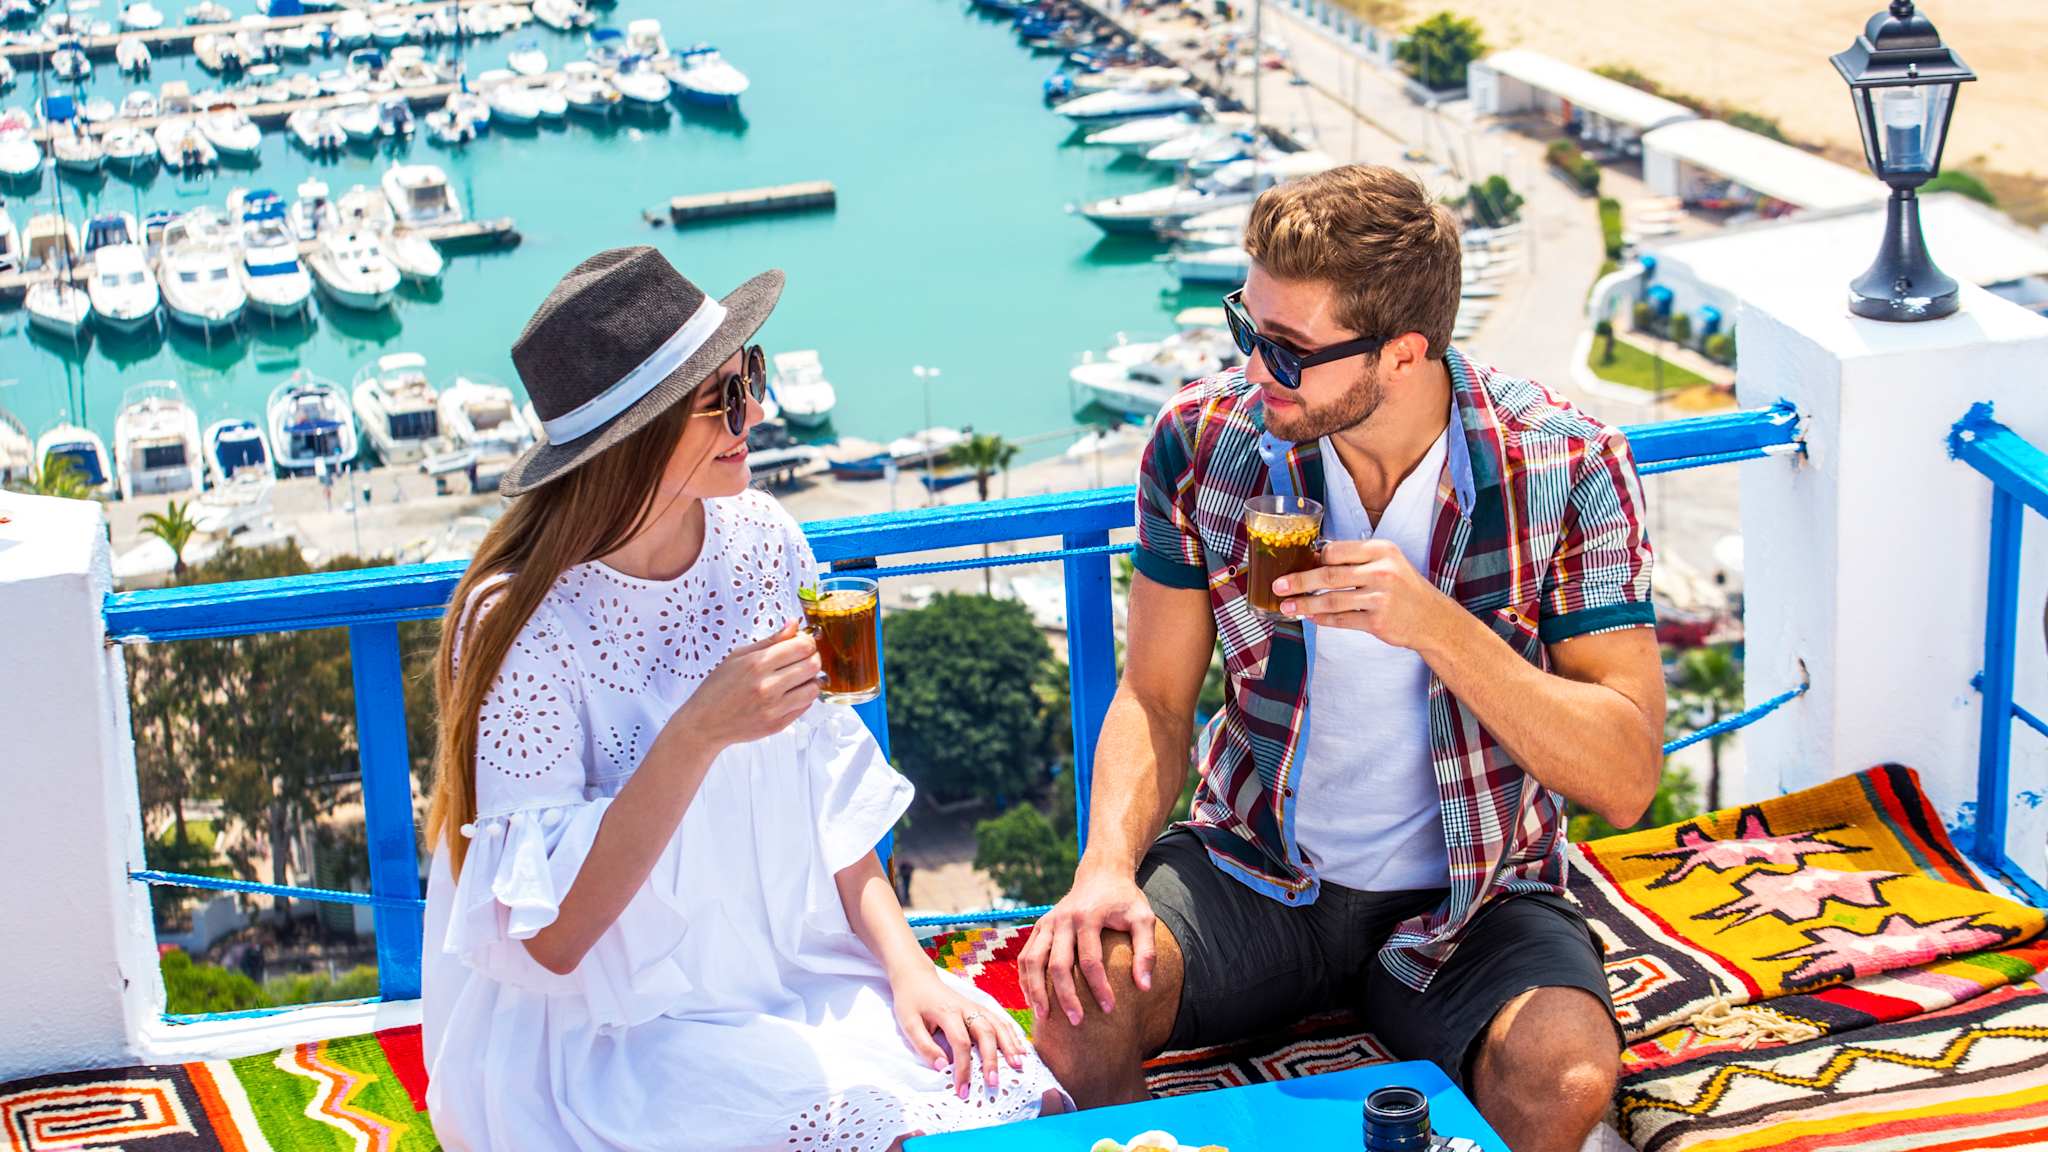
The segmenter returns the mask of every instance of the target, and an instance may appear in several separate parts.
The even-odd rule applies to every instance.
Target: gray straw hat
[[[513,361],[541,424],[536,445],[517,458],[499,482],[505,496],[519,496],[563,475],[624,440],[684,398],[749,341],[772,311],[785,283],[780,269],[758,274],[721,300],[714,300],[676,270],[659,251],[647,245],[606,250],[580,263],[553,288],[512,346]]]

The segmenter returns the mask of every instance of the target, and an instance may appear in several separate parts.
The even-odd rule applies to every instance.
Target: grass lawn
[[[1601,380],[1654,392],[1657,387],[1656,368],[1652,356],[1618,339],[1614,345],[1614,359],[1612,363],[1602,363],[1602,353],[1605,342],[1596,336],[1588,356],[1588,366]],[[1663,388],[1667,393],[1701,386],[1711,386],[1707,379],[1665,360],[1661,369]]]

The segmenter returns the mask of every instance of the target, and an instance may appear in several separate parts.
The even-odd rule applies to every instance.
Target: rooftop
[[[1786,143],[1713,119],[1691,119],[1663,125],[1645,133],[1642,141],[1646,155],[1658,151],[1718,174],[1756,192],[1802,209],[1827,210],[1882,204],[1890,191],[1865,170],[1849,168]]]
[[[1662,125],[1694,118],[1696,114],[1686,106],[1532,50],[1517,48],[1491,54],[1477,65],[1557,96],[1612,121],[1643,132]]]

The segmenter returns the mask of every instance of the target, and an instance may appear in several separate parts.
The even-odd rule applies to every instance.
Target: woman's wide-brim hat
[[[549,293],[512,346],[512,358],[540,424],[537,444],[515,460],[499,482],[502,495],[519,496],[555,480],[639,431],[693,391],[752,338],[771,313],[785,284],[781,270],[762,272],[722,299],[713,299],[675,269],[659,251],[647,245],[606,250],[576,265]]]

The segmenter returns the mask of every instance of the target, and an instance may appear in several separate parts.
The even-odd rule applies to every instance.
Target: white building
[[[1695,119],[1697,114],[1685,106],[1534,51],[1511,48],[1474,63],[1468,69],[1469,92],[1474,111],[1479,115],[1498,116],[1538,113],[1591,142],[1634,154],[1643,135],[1665,125]]]
[[[1883,202],[1890,190],[1863,169],[1846,167],[1788,144],[1712,119],[1693,119],[1656,127],[1642,136],[1644,179],[1660,195],[1678,197],[1690,206],[1753,209],[1772,216],[1786,210],[1834,210]]]

